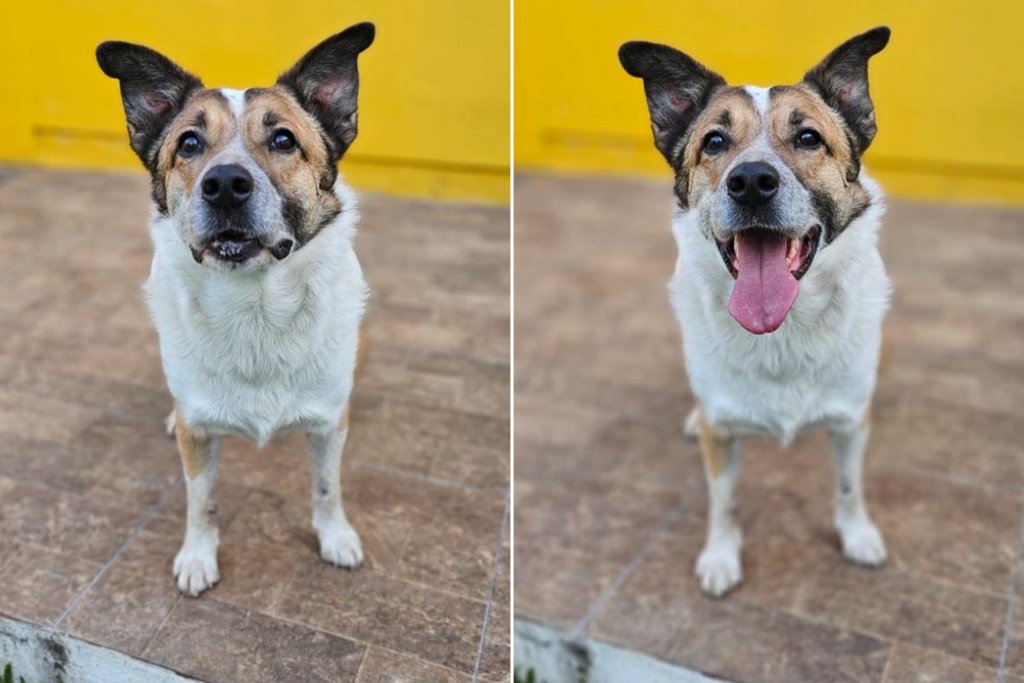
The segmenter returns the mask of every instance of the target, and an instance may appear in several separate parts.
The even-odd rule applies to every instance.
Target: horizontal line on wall
[[[869,167],[887,171],[915,173],[953,177],[966,177],[1015,182],[1024,182],[1024,166],[1014,166],[945,160],[930,160],[883,156],[870,156]],[[543,144],[576,148],[597,147],[612,150],[646,150],[650,146],[653,150],[653,142],[647,138],[616,133],[582,131],[570,129],[548,128],[541,131],[539,138]]]
[[[490,164],[479,164],[382,156],[353,153],[346,156],[346,160],[361,164],[399,168],[413,168],[448,172],[489,175],[506,177],[510,176],[510,167]],[[127,143],[127,134],[97,129],[83,129],[53,126],[36,126],[31,130],[35,137],[52,137],[109,142]]]

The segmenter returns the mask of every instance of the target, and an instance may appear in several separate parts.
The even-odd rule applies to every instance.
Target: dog
[[[344,514],[339,469],[348,430],[349,402],[357,356],[360,325],[369,294],[352,242],[359,213],[354,192],[338,177],[337,164],[357,137],[358,57],[375,40],[374,24],[360,23],[318,44],[268,88],[211,89],[166,57],[146,47],[123,42],[105,42],[96,49],[99,65],[106,75],[119,80],[130,145],[152,177],[152,209],[149,229],[155,252],[144,294],[159,337],[163,367],[175,408],[170,418],[187,481],[187,521],[184,542],[172,566],[179,590],[193,598],[219,582],[217,555],[220,534],[210,516],[221,441],[224,436],[242,436],[261,446],[280,433],[305,432],[314,475],[312,519],[324,561],[352,569],[363,562],[362,542]]]
[[[668,292],[682,332],[685,363],[697,405],[686,421],[686,432],[699,438],[709,495],[707,540],[695,566],[700,588],[711,596],[722,597],[742,582],[742,532],[732,514],[744,437],[768,436],[788,445],[800,431],[822,427],[829,431],[836,472],[835,522],[845,557],[858,564],[877,567],[887,559],[884,539],[866,509],[862,481],[863,458],[870,428],[869,414],[880,354],[882,321],[888,309],[892,289],[876,244],[885,202],[880,187],[867,175],[860,161],[878,128],[868,86],[868,60],[888,44],[890,29],[881,26],[852,38],[830,53],[794,86],[730,87],[722,77],[670,46],[630,41],[619,48],[620,63],[631,76],[642,78],[656,147],[675,171],[673,233],[680,253]]]

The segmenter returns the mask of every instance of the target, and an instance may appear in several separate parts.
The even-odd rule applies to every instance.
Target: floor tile
[[[210,683],[233,683],[246,680],[300,680],[312,683],[345,683],[354,681],[365,652],[365,646],[347,639],[230,606],[210,598],[180,600],[145,652],[145,658],[157,664]]]

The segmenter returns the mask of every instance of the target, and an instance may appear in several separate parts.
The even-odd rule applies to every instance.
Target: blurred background
[[[616,59],[619,44],[638,39],[671,44],[724,76],[730,84],[772,85],[794,83],[833,48],[858,33],[883,23],[893,28],[889,47],[870,61],[871,91],[880,130],[864,160],[868,168],[892,196],[1024,205],[1024,86],[1019,29],[1024,23],[1024,4],[1016,2],[940,0],[929,2],[870,0],[833,5],[807,0],[749,3],[736,7],[712,0],[606,0],[602,2],[522,0],[516,3],[515,160],[517,171],[531,169],[548,171],[668,177],[670,170],[653,146],[641,80],[627,76]]]
[[[244,4],[195,0],[164,2],[46,0],[38,2],[4,2],[0,12],[0,89],[4,105],[0,110],[0,161],[67,167],[142,169],[128,145],[117,82],[101,74],[93,55],[98,42],[112,38],[141,43],[160,51],[202,78],[207,87],[246,87],[268,85],[318,42],[358,21],[371,20],[377,24],[377,42],[358,59],[361,74],[359,138],[342,164],[342,173],[358,189],[421,197],[508,204],[509,195],[509,9],[506,3],[437,0],[433,2],[369,0],[341,3],[324,0],[297,0],[285,4],[256,0]]]
[[[517,0],[515,8],[515,621],[515,664],[523,681],[730,681],[734,683],[1024,681],[1024,620],[1011,607],[1022,592],[1024,488],[1024,268],[1024,44],[1024,3],[776,0],[736,4],[712,0]],[[879,247],[896,291],[886,323],[865,473],[868,508],[886,537],[890,561],[874,573],[843,563],[831,521],[832,476],[825,434],[803,433],[790,449],[756,438],[746,443],[738,514],[744,529],[744,585],[723,601],[700,594],[692,571],[704,538],[706,500],[699,448],[683,439],[681,421],[694,404],[683,365],[679,331],[664,290],[678,255],[669,227],[673,207],[671,171],[653,145],[642,82],[625,74],[616,57],[619,44],[635,38],[666,43],[687,53],[735,84],[792,84],[842,41],[882,23],[893,29],[889,46],[870,61],[870,80],[879,130],[864,163],[888,194]]]

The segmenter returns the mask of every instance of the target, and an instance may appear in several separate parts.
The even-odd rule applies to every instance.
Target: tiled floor
[[[896,288],[876,402],[866,478],[869,505],[888,542],[892,559],[882,570],[865,570],[842,562],[831,523],[831,467],[825,438],[819,434],[803,435],[789,451],[767,442],[751,442],[744,459],[740,515],[746,531],[744,586],[724,601],[709,600],[698,592],[692,570],[704,536],[705,498],[699,451],[682,437],[681,422],[693,402],[683,371],[679,334],[664,292],[677,253],[670,232],[670,182],[521,178],[516,182],[516,362],[515,617],[633,650],[682,667],[739,683],[910,683],[939,682],[1024,681],[1024,610],[1021,606],[1024,445],[1024,213],[1005,209],[939,207],[891,201],[881,248]]]
[[[346,509],[364,541],[368,562],[355,573],[321,563],[309,520],[308,471],[301,437],[281,439],[259,453],[242,441],[227,443],[218,487],[221,583],[198,600],[180,597],[171,578],[171,562],[182,538],[185,501],[177,449],[161,432],[170,403],[161,374],[158,345],[140,297],[151,254],[146,228],[148,187],[144,176],[0,169],[0,589],[0,614],[62,631],[212,683],[248,681],[461,683],[506,680],[509,666],[508,554],[509,388],[509,211],[364,197],[357,248],[374,294],[367,326],[369,361],[357,383],[343,478]]]

